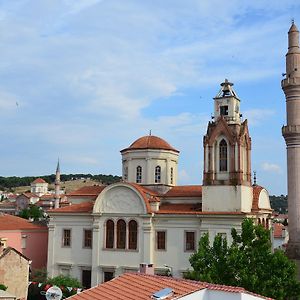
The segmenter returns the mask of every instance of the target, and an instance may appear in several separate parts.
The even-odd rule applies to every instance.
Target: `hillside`
[[[61,186],[64,190],[65,187],[67,193],[71,191],[86,185],[102,184],[107,185],[121,180],[121,176],[108,175],[98,174],[100,175],[82,174],[61,174]],[[0,190],[10,191],[16,193],[21,193],[30,190],[30,183],[34,181],[37,178],[42,178],[49,183],[49,190],[54,189],[55,174],[38,176],[15,177],[0,177]]]

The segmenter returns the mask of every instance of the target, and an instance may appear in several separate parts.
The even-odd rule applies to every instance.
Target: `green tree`
[[[30,204],[27,208],[23,209],[19,214],[20,217],[23,218],[28,219],[33,218],[34,221],[37,221],[44,217],[42,209],[39,207],[33,204]]]
[[[231,233],[233,241],[229,247],[227,241],[221,236],[216,236],[212,246],[210,246],[208,233],[200,239],[198,251],[190,257],[190,262],[193,270],[187,273],[186,277],[190,279],[194,279],[213,283],[244,287],[246,290],[279,300],[288,299],[294,299],[300,296],[300,284],[296,278],[296,265],[286,257],[283,251],[276,251],[272,254],[270,238],[270,232],[261,225],[255,225],[251,219],[245,219],[242,224],[242,231],[239,235],[234,228]]]
[[[0,284],[0,290],[4,290],[4,292],[7,288],[8,287],[3,284]]]

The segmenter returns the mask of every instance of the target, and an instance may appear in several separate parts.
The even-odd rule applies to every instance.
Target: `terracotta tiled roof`
[[[36,224],[28,221],[28,220],[15,216],[0,213],[0,230],[19,230],[42,229],[47,229],[47,227],[40,224]]]
[[[167,287],[173,289],[173,296],[168,297],[167,299],[177,299],[197,291],[205,289],[215,290],[234,293],[244,293],[254,295],[256,294],[247,292],[244,288],[212,284],[196,281],[182,279],[178,279],[171,277],[152,275],[148,275],[136,273],[125,273],[119,277],[90,289],[84,291],[79,294],[73,296],[67,299],[76,300],[112,300],[116,299],[121,300],[147,300],[151,299],[153,294]],[[272,299],[263,297],[259,296],[263,299]]]
[[[259,206],[258,205],[260,192],[262,191],[263,187],[257,185],[253,185],[253,195],[252,210],[259,210]]]
[[[67,194],[67,196],[95,196],[97,197],[106,186],[100,185],[94,185],[92,186],[85,186],[78,189]]]
[[[52,212],[57,213],[55,212],[62,213],[91,213],[93,210],[94,201],[89,201],[87,202],[83,202],[78,204],[74,204],[67,206],[55,209],[49,210],[48,213],[51,214]]]
[[[40,199],[43,200],[48,200],[56,198],[55,197],[55,195],[53,194],[45,194],[41,196]]]
[[[285,226],[283,224],[279,223],[274,223],[273,226],[273,236],[276,238],[282,238],[283,236],[283,231],[285,230]]]
[[[39,183],[47,183],[44,179],[40,178],[35,179],[32,183],[32,184]]]
[[[185,186],[175,186],[169,190],[165,195],[164,193],[164,197],[201,197],[202,195],[202,186],[200,185],[189,185]]]
[[[150,135],[146,136],[144,136],[138,139],[129,146],[129,147],[122,150],[120,151],[123,152],[129,150],[155,149],[170,150],[174,151],[178,153],[180,152],[174,148],[167,142],[161,138],[156,136]]]
[[[24,196],[29,199],[30,198],[35,197],[33,198],[38,198],[40,197],[35,194],[30,192],[26,192],[24,193],[23,193],[17,196],[17,198],[22,197],[20,196]]]

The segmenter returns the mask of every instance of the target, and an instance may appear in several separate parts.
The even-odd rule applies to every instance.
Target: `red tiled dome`
[[[34,184],[37,183],[47,183],[44,179],[40,178],[35,179],[32,183]]]
[[[138,139],[127,148],[120,151],[123,152],[127,150],[144,149],[153,149],[170,150],[179,153],[179,151],[172,147],[169,143],[162,139],[156,136],[151,135],[145,136],[144,136]]]

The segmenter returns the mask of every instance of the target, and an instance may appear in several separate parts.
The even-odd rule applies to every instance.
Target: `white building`
[[[48,184],[45,180],[41,178],[36,178],[31,184],[31,192],[39,197],[43,195],[48,193]]]
[[[251,184],[251,142],[246,121],[241,122],[239,107],[240,101],[231,85],[226,79],[221,85],[221,89],[214,99],[214,121],[209,122],[207,133],[204,138],[204,174],[202,186],[177,186],[177,166],[179,151],[174,148],[161,138],[151,135],[140,138],[122,151],[123,178],[124,182],[116,183],[105,187],[94,201],[87,201],[83,196],[80,204],[77,198],[76,204],[50,211],[48,258],[48,275],[68,274],[82,280],[84,286],[89,287],[108,280],[127,271],[137,271],[139,264],[144,262],[154,264],[156,274],[165,274],[170,271],[175,276],[181,276],[189,267],[189,257],[196,249],[198,241],[202,234],[208,232],[211,240],[219,233],[231,241],[231,229],[234,227],[240,230],[242,220],[247,217],[254,218],[257,223],[263,223],[267,228],[270,224],[271,211],[268,193],[263,187]]]

